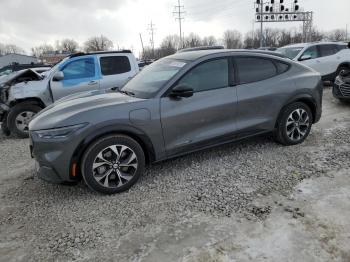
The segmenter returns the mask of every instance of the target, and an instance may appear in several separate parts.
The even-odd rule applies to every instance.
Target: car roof
[[[176,59],[180,60],[193,61],[206,56],[218,54],[225,54],[229,55],[238,54],[260,54],[273,56],[283,58],[287,58],[287,57],[279,53],[273,51],[257,50],[235,49],[217,49],[215,50],[206,50],[190,51],[177,53],[167,57],[169,58]]]
[[[322,44],[322,45],[329,44],[342,45],[346,45],[346,43],[342,42],[334,41],[336,42],[328,41],[320,41],[318,42],[302,43],[292,44],[281,47],[284,48],[291,48],[306,47]]]
[[[104,51],[90,52],[86,53],[82,52],[71,54],[73,55],[67,56],[70,58],[82,56],[89,55],[93,55],[110,54],[122,54],[122,53],[126,54],[130,54],[133,53],[129,50],[121,50],[119,51]]]

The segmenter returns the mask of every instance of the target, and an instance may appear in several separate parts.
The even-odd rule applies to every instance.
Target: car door
[[[327,73],[324,71],[324,67],[321,65],[320,56],[319,47],[318,49],[317,45],[315,45],[307,48],[300,57],[299,60],[301,63],[310,67],[318,72],[322,75],[324,75]],[[309,57],[309,59],[305,60],[302,59],[305,57]]]
[[[235,87],[230,86],[231,64],[229,58],[222,58],[213,60],[206,61],[193,68],[182,77],[174,86],[182,85],[186,85],[194,89],[194,93],[192,97],[184,98],[173,98],[169,96],[162,97],[160,102],[161,118],[162,127],[165,146],[168,156],[175,155],[194,150],[218,142],[236,130],[236,121],[237,99],[236,91]]]
[[[117,54],[113,55],[101,55],[98,57],[99,61],[102,78],[100,81],[100,89],[109,89],[114,88],[112,89],[120,88],[137,73],[135,69],[135,65],[133,65],[128,56],[124,54]]]
[[[60,81],[50,80],[50,85],[54,101],[71,94],[80,92],[97,90],[99,87],[100,76],[96,62],[96,58],[93,56],[86,56],[82,57],[77,57],[67,61],[68,62],[64,64],[58,69],[64,73],[64,79]]]
[[[260,133],[267,131],[271,131],[274,127],[277,115],[290,94],[295,90],[295,84],[292,78],[286,73],[289,68],[288,64],[274,59],[255,56],[237,56],[234,60],[234,64],[236,69],[238,82],[237,87],[238,106],[237,117],[237,128],[240,136],[247,136]]]
[[[335,44],[320,44],[319,47],[320,56],[317,60],[319,61],[320,72],[322,72],[322,75],[329,75],[336,72],[338,67],[341,63],[341,57],[337,54],[339,51],[338,46]]]

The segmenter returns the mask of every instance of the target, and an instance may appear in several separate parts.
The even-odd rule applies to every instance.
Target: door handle
[[[90,85],[95,85],[99,83],[96,81],[91,81],[87,84]]]

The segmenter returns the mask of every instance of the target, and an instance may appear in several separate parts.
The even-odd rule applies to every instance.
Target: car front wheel
[[[278,121],[274,136],[275,136],[276,141],[284,145],[294,145],[302,143],[308,136],[311,130],[312,125],[313,121],[313,116],[309,107],[305,104],[301,102],[296,102],[285,107],[282,111]]]
[[[32,119],[38,112],[42,110],[42,108],[35,104],[30,102],[23,102],[18,104],[11,108],[8,114],[7,118],[8,130],[16,136],[20,138],[28,138],[29,134],[29,130],[28,127],[29,123]]]
[[[92,190],[106,194],[110,194],[119,193],[129,189],[133,185],[134,185],[141,175],[143,174],[145,166],[145,157],[141,146],[133,139],[124,135],[112,135],[97,140],[87,149],[83,157],[82,164],[82,173],[84,181]]]

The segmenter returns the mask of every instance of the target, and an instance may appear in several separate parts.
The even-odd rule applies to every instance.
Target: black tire
[[[22,130],[17,127],[17,125],[16,120],[19,115],[26,112],[31,112],[35,114],[42,110],[42,108],[36,104],[32,102],[23,102],[18,104],[11,108],[8,114],[7,118],[7,122],[8,128],[12,134],[13,133],[16,136],[20,138],[28,138],[29,134],[28,130],[24,129]]]
[[[145,155],[141,146],[133,139],[128,136],[122,135],[111,135],[99,139],[91,144],[86,151],[83,156],[81,165],[82,175],[83,179],[90,189],[105,194],[113,194],[122,192],[127,190],[137,182],[137,181],[144,172],[145,166]],[[133,172],[132,178],[126,182],[119,177],[116,170],[109,175],[104,177],[110,181],[107,183],[111,183],[110,187],[102,185],[101,179],[99,183],[95,177],[95,173],[93,170],[93,165],[96,160],[99,153],[104,152],[107,148],[107,153],[110,153],[108,147],[115,145],[121,145],[127,147],[134,152],[136,156],[137,168],[135,169],[131,168]],[[110,164],[106,166],[108,167],[104,173],[106,174],[108,169],[109,170],[113,169]],[[107,160],[106,154],[102,156]],[[112,158],[107,158],[112,162],[113,162]]]
[[[10,135],[10,131],[7,124],[7,113],[3,118],[3,122],[1,124],[2,133],[6,136],[9,136]]]
[[[339,101],[344,104],[350,104],[350,100],[348,99],[338,98]]]
[[[279,143],[287,146],[299,144],[303,142],[308,136],[311,130],[312,125],[313,121],[313,116],[311,111],[309,107],[305,104],[301,102],[295,102],[283,108],[278,119],[275,131],[274,132],[274,136],[275,140]],[[302,131],[305,133],[300,139],[294,137],[294,132],[292,132],[293,139],[288,136],[287,126],[287,122],[292,113],[299,109],[300,109],[307,114],[308,119],[308,127],[304,126]],[[301,129],[301,125],[297,124],[300,131]],[[305,113],[303,116],[305,117]]]

